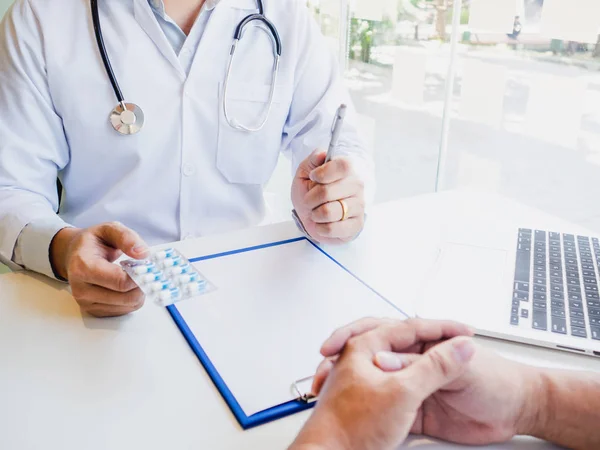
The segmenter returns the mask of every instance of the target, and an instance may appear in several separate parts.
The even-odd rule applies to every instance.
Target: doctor
[[[70,282],[74,297],[85,312],[98,316],[124,315],[143,306],[143,295],[118,267],[110,263],[123,253],[136,258],[144,257],[150,245],[255,225],[265,217],[263,187],[270,178],[281,151],[290,157],[295,174],[291,194],[299,224],[315,239],[324,243],[347,243],[361,231],[364,221],[365,185],[370,185],[372,162],[357,134],[354,113],[346,117],[335,160],[324,164],[334,114],[340,103],[348,102],[335,61],[302,0],[240,0],[17,0],[0,25],[0,260],[14,268],[25,268]],[[60,211],[56,186],[58,176],[64,187]]]

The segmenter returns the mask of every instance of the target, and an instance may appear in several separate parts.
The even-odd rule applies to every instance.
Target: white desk
[[[17,273],[0,276],[0,448],[8,450],[33,449],[128,449],[285,449],[307,418],[309,413],[298,414],[248,431],[242,431],[166,311],[152,304],[130,316],[114,319],[96,319],[83,316],[64,286],[35,275]],[[460,222],[468,226],[517,226],[524,223],[559,228],[569,224],[501,198],[454,192],[437,195],[430,195],[378,206],[370,213],[366,230],[361,238],[347,247],[329,249],[337,258],[380,292],[407,309],[411,308],[430,255],[445,230]],[[293,224],[286,223],[184,242],[177,245],[190,257],[292,237],[298,234]],[[600,371],[600,359],[487,340],[481,341],[509,357],[540,365]],[[553,447],[539,441],[523,438],[497,448],[539,449]],[[428,449],[456,447],[422,438],[414,438],[411,446]]]

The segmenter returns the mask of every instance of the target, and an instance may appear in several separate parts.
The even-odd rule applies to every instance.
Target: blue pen
[[[325,163],[328,163],[332,159],[339,137],[346,113],[347,107],[344,103],[337,110],[332,127],[332,134],[331,139],[327,153]]]

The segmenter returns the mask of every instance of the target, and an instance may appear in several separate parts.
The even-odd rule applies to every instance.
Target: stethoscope
[[[282,48],[281,41],[277,29],[265,16],[262,0],[256,0],[258,12],[245,17],[238,25],[235,30],[234,37],[230,52],[224,84],[222,98],[223,113],[228,124],[235,129],[247,132],[256,132],[261,130],[267,122],[272,108]],[[274,59],[269,99],[261,118],[256,125],[248,126],[242,124],[230,115],[227,106],[227,92],[236,48],[243,35],[246,26],[256,21],[263,25],[257,27],[269,35],[273,45]],[[130,135],[138,133],[143,127],[145,118],[143,111],[137,104],[126,102],[110,62],[104,42],[99,16],[97,0],[90,0],[94,31],[99,51],[107,74],[118,102],[117,106],[111,111],[109,119],[113,128],[122,135]]]

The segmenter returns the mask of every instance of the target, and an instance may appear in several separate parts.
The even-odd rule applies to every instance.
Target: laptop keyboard
[[[600,301],[598,279],[600,268],[600,241],[596,238],[521,228],[519,232],[517,246],[513,296],[510,321],[512,325],[518,326],[520,322],[530,323],[533,328],[539,330],[549,330],[555,333],[583,338],[600,339]]]

